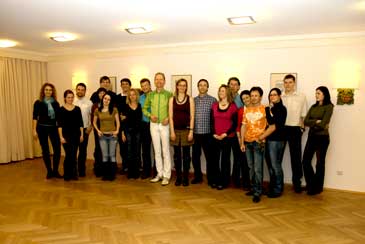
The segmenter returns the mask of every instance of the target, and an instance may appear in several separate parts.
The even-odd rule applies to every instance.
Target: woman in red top
[[[193,143],[193,132],[194,120],[195,108],[194,101],[187,93],[187,82],[185,79],[181,79],[176,82],[176,88],[175,95],[169,99],[169,112],[170,134],[171,143],[174,147],[174,161],[177,178],[175,184],[177,186],[183,184],[183,186],[189,186],[189,180],[188,178],[190,166],[191,156],[190,150]],[[182,162],[183,164],[183,172],[182,169]]]
[[[230,182],[230,155],[232,144],[234,138],[237,125],[237,107],[234,103],[232,93],[227,85],[221,85],[219,89],[218,94],[219,101],[214,103],[211,110],[213,128],[212,128],[214,140],[214,149],[212,153],[216,154],[212,157],[214,158],[212,169],[212,177],[213,181],[211,185],[212,188],[217,188],[218,190],[222,190],[228,186]]]

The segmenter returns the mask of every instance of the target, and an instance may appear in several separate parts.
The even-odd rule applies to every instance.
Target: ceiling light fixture
[[[143,34],[152,32],[152,28],[151,27],[143,26],[137,26],[135,27],[129,27],[125,29],[129,34]]]
[[[74,34],[68,33],[54,33],[50,35],[50,39],[51,39],[58,42],[65,42],[72,41],[76,39],[76,36]]]
[[[4,48],[13,47],[17,45],[17,43],[13,41],[4,39],[0,39],[0,48]]]
[[[249,24],[253,24],[257,22],[253,19],[253,17],[251,16],[244,16],[240,17],[235,17],[227,18],[228,22],[232,25],[236,25]]]

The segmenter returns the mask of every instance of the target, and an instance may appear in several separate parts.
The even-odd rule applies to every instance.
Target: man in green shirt
[[[169,99],[172,95],[172,93],[164,89],[165,82],[165,75],[160,72],[155,74],[154,82],[156,89],[148,94],[144,105],[143,110],[144,115],[150,119],[150,130],[155,154],[155,158],[157,173],[156,177],[155,177],[149,181],[153,183],[159,182],[161,179],[162,181],[161,185],[168,185],[171,175],[171,158],[170,154],[169,133],[168,105]]]

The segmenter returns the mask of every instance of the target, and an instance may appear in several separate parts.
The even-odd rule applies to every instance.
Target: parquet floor
[[[259,204],[252,203],[251,198],[245,196],[243,191],[231,188],[221,191],[213,190],[205,184],[176,187],[173,183],[165,187],[158,184],[152,184],[145,180],[128,180],[123,176],[119,176],[115,182],[103,182],[92,175],[90,165],[87,177],[78,181],[68,182],[61,180],[45,180],[45,171],[40,159],[0,166],[0,244],[29,244],[33,243],[50,244],[112,244],[116,243],[131,244],[149,243],[162,244],[182,243],[217,244],[240,243],[268,243],[272,244],[285,243],[307,244],[318,243],[365,243],[365,194],[352,193],[328,190],[317,196],[311,197],[304,194],[294,194],[288,186],[283,197],[276,199],[263,198]]]

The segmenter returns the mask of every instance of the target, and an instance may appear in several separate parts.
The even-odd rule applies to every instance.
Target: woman
[[[124,119],[122,125],[122,138],[123,142],[127,141],[127,151],[128,169],[128,173],[127,177],[130,178],[138,179],[140,175],[141,157],[140,143],[141,137],[142,112],[142,108],[139,102],[139,92],[135,89],[131,88],[128,92],[126,100],[126,105],[122,109],[121,113]]]
[[[269,190],[267,194],[268,198],[274,198],[278,197],[282,195],[284,185],[283,176],[282,162],[285,148],[285,123],[287,115],[287,111],[281,99],[281,90],[277,88],[272,88],[269,93],[269,97],[268,97],[270,104],[269,106],[265,108],[266,114],[266,118],[269,126],[261,136],[259,136],[259,140],[261,141],[266,139],[266,146],[265,151],[266,161],[268,166],[270,178]]]
[[[102,180],[108,180],[112,181],[115,179],[116,167],[117,169],[116,160],[116,152],[117,138],[120,125],[119,118],[118,109],[114,108],[111,102],[111,97],[109,94],[105,94],[102,98],[101,103],[99,107],[94,113],[93,124],[98,134],[101,151],[102,152],[103,176]],[[99,121],[99,126],[98,123],[98,119]]]
[[[235,182],[236,176],[235,178],[235,174],[242,174],[243,188],[245,190],[250,190],[250,181],[249,170],[245,153],[240,150],[242,154],[241,159],[241,164],[239,169],[237,169],[233,168],[232,173],[232,179],[235,186],[241,186],[240,182]],[[241,127],[244,114],[244,110],[250,105],[250,91],[248,90],[243,90],[240,94],[241,103],[245,105],[238,109],[237,114],[237,125],[236,134],[238,138],[239,145],[241,145]]]
[[[218,102],[213,103],[211,111],[212,117],[212,127],[214,142],[214,151],[211,153],[215,153],[214,157],[214,164],[212,167],[212,177],[213,181],[211,185],[212,188],[217,188],[218,190],[222,190],[228,186],[230,182],[230,154],[232,145],[234,138],[237,125],[237,107],[233,101],[233,97],[231,91],[227,85],[221,85],[218,92]]]
[[[57,118],[60,107],[56,97],[56,90],[53,84],[49,83],[46,83],[41,87],[39,99],[34,103],[33,114],[33,136],[35,139],[38,138],[42,149],[42,154],[44,163],[46,167],[47,171],[46,179],[49,179],[53,177],[58,178],[62,178],[58,171],[58,169],[60,158],[60,153],[61,149],[60,140],[57,128]],[[50,138],[53,150],[53,170],[51,164],[50,153],[48,141],[48,138]]]
[[[74,97],[74,93],[70,90],[66,90],[64,93],[64,98],[65,104],[60,108],[59,119],[59,127],[58,129],[60,138],[64,148],[65,153],[64,168],[64,181],[74,180],[78,180],[77,157],[77,152],[79,143],[83,141],[83,122],[80,107],[73,105]]]
[[[194,101],[187,93],[188,85],[186,79],[181,79],[176,82],[176,86],[175,95],[169,99],[169,112],[170,134],[170,139],[171,143],[174,147],[174,161],[176,173],[177,177],[175,182],[175,186],[181,186],[179,185],[188,186],[189,184],[189,173],[191,158],[191,147],[193,143],[193,136],[194,118],[195,108]]]
[[[93,130],[94,132],[95,149],[94,150],[94,166],[93,170],[96,177],[101,177],[102,175],[102,155],[99,140],[98,134],[96,130]],[[96,92],[98,96],[98,101],[102,101],[103,96],[107,93],[107,90],[105,88],[101,87],[100,87]],[[94,120],[94,115],[95,111],[99,108],[100,104],[100,102],[95,102],[92,107],[91,112],[91,122],[95,121]],[[98,122],[97,122],[98,124],[100,123]]]
[[[332,104],[330,94],[328,88],[324,86],[321,86],[316,89],[315,98],[316,96],[316,102],[310,109],[305,117],[304,124],[310,128],[303,156],[303,166],[307,189],[307,195],[315,195],[321,193],[323,189],[325,170],[325,159],[330,140],[329,135],[329,125],[333,110],[334,105]],[[316,161],[316,171],[314,172],[312,165],[312,159],[316,152],[317,163]]]

